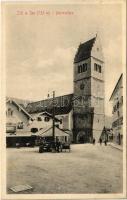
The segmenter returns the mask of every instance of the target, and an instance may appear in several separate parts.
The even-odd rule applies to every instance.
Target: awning
[[[10,133],[6,133],[6,137],[31,137],[29,136],[34,135],[29,131],[19,131],[14,134]]]
[[[53,130],[51,126],[49,129],[44,131],[43,129],[37,133],[41,132],[42,133],[37,135],[40,135],[42,137],[52,137],[53,135]],[[60,137],[65,136],[69,137],[69,134],[66,133],[60,129],[56,127],[55,128],[55,137]]]

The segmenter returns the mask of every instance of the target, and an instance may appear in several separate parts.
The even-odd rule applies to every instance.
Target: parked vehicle
[[[44,142],[46,143],[42,143],[39,147],[39,153],[46,152],[51,152],[52,150],[52,146],[51,142]]]
[[[48,152],[58,152],[56,151],[61,152],[64,150],[64,151],[68,150],[70,152],[71,149],[70,144],[71,143],[63,143],[59,146],[59,150],[58,151],[58,147],[56,143],[49,141],[51,142],[47,141],[49,142],[45,141],[47,142],[42,142],[39,147],[39,153]]]
[[[61,150],[61,151],[65,150],[64,151],[68,150],[70,152],[71,149],[70,144],[71,143],[64,143],[63,145],[62,143]]]

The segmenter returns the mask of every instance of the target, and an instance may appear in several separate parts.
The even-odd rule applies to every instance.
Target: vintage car
[[[50,142],[44,142],[46,143],[42,143],[39,147],[39,153],[46,152],[51,152],[52,150],[52,143]]]

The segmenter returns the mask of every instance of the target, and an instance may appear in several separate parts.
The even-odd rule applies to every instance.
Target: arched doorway
[[[76,139],[77,143],[85,143],[85,132],[81,131],[82,132],[79,132]]]

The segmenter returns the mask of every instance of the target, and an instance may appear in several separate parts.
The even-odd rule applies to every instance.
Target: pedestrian
[[[102,144],[102,139],[100,137],[99,142],[101,146]]]
[[[107,140],[105,138],[104,144],[105,142],[105,146],[107,146]]]
[[[56,146],[55,141],[52,141],[51,144],[52,152],[55,153],[56,151]]]
[[[94,137],[93,139],[93,145],[95,145],[95,141],[96,141]]]
[[[59,140],[57,138],[56,145],[56,150],[59,154],[60,146],[61,144]]]

